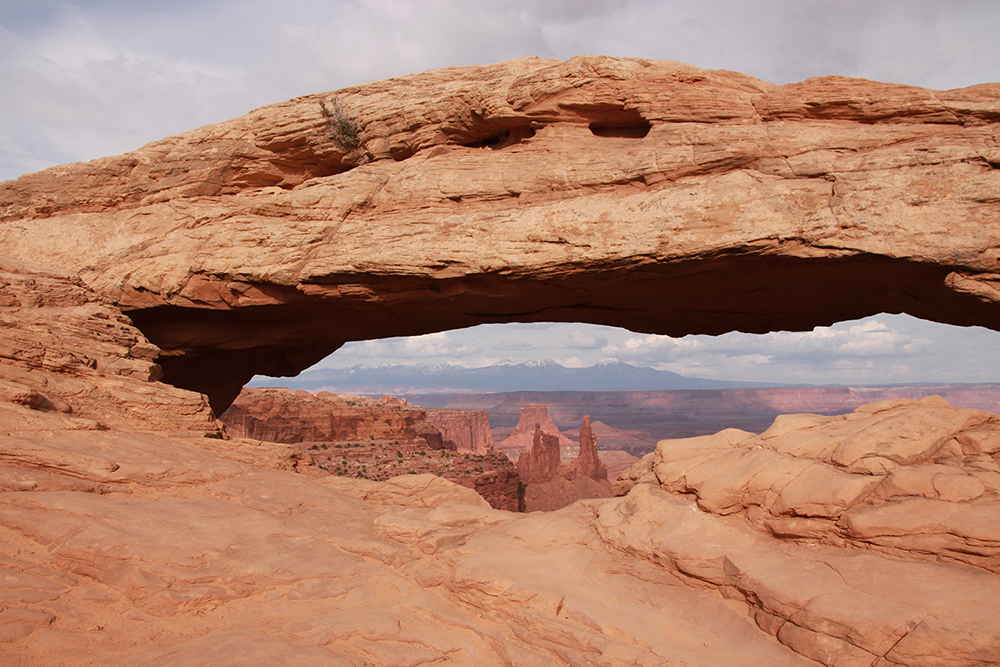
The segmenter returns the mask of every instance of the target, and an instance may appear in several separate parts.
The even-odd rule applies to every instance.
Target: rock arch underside
[[[834,76],[777,86],[738,73],[653,61],[582,56],[565,62],[530,58],[487,66],[450,68],[306,96],[88,163],[59,166],[0,185],[0,662],[17,665],[373,664],[536,665],[752,665],[979,666],[1000,663],[1000,416],[931,399],[875,403],[844,416],[785,415],[762,435],[736,431],[662,443],[615,482],[615,498],[583,500],[556,512],[524,515],[492,509],[476,492],[426,474],[378,482],[326,474],[294,446],[231,436],[216,419],[253,374],[294,375],[349,341],[430,332],[491,322],[578,321],[671,335],[804,329],[885,311],[1000,331],[1000,83],[943,92]]]

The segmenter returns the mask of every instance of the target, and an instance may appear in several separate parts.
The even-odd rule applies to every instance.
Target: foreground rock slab
[[[740,516],[757,530],[777,537],[869,549],[907,558],[964,563],[1000,573],[1000,417],[990,412],[954,408],[937,396],[916,401],[904,399],[870,404],[843,416],[789,415],[779,417],[771,428],[759,436],[732,429],[710,436],[660,442],[655,450],[616,481],[616,493],[623,494],[637,484],[654,484],[669,492],[693,496],[701,509],[718,515]]]

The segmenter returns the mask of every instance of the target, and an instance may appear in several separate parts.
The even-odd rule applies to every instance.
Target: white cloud
[[[465,346],[452,340],[446,331],[406,338],[403,344],[409,356],[419,357],[459,356],[469,351]]]
[[[976,327],[964,328],[924,322],[905,315],[881,315],[863,320],[842,323],[805,332],[774,332],[763,335],[732,333],[721,336],[687,336],[679,339],[660,335],[640,335],[615,327],[557,323],[487,325],[425,336],[350,343],[319,365],[337,368],[362,363],[450,363],[467,367],[481,367],[507,360],[518,362],[551,358],[568,367],[582,367],[604,362],[621,361],[696,377],[798,384],[873,384],[895,382],[1000,382],[1000,333]]]
[[[566,347],[570,348],[589,349],[601,348],[607,345],[607,338],[597,332],[590,330],[573,329],[568,335]]]
[[[1000,3],[984,0],[910,0],[749,0],[737,3],[719,0],[578,0],[470,2],[466,0],[286,0],[278,12],[264,0],[173,1],[169,6],[96,0],[37,1],[0,5],[0,135],[4,138],[0,179],[50,164],[119,153],[164,136],[245,113],[255,107],[292,97],[438,67],[488,63],[523,56],[566,58],[587,53],[686,61],[699,66],[739,70],[778,83],[833,73],[947,88],[1000,80]]]

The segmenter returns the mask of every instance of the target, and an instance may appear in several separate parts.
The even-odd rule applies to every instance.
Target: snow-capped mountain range
[[[397,394],[439,392],[454,393],[479,393],[525,391],[640,391],[768,387],[779,386],[771,383],[736,382],[687,377],[671,372],[617,362],[601,364],[583,368],[569,368],[551,360],[526,362],[504,361],[488,367],[467,368],[451,364],[393,365],[385,364],[359,365],[338,369],[319,369],[305,372],[294,378],[255,378],[249,385],[255,387],[286,387],[311,391],[322,390],[345,393],[368,394]]]

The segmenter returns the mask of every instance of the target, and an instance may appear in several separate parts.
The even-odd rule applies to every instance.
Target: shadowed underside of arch
[[[867,256],[838,259],[809,259],[744,255],[718,257],[682,263],[584,272],[541,280],[511,278],[493,275],[441,280],[379,279],[366,286],[365,299],[329,299],[297,295],[287,302],[228,310],[210,310],[177,306],[161,306],[133,311],[129,314],[139,328],[165,350],[186,349],[184,356],[160,356],[165,381],[209,395],[217,411],[227,405],[254,374],[291,375],[313,365],[346,342],[398,335],[414,335],[484,323],[564,321],[620,326],[639,332],[679,336],[691,333],[719,334],[735,330],[758,334],[776,330],[800,330],[883,312],[906,312],[922,318],[957,324],[996,325],[996,306],[971,295],[949,291],[947,269]],[[316,286],[315,290],[338,290],[344,283]]]
[[[906,312],[927,320],[1000,329],[1000,84],[944,92],[830,76],[778,87],[738,73],[704,70],[677,63],[588,57],[563,62],[526,59],[482,67],[447,69],[344,89],[336,97],[358,129],[359,147],[344,147],[322,113],[323,94],[304,97],[154,143],[126,155],[51,169],[0,185],[0,246],[8,253],[71,270],[122,307],[160,349],[165,381],[208,394],[217,412],[225,408],[252,374],[293,375],[351,340],[424,333],[491,322],[580,321],[673,335],[803,329],[881,312]]]

